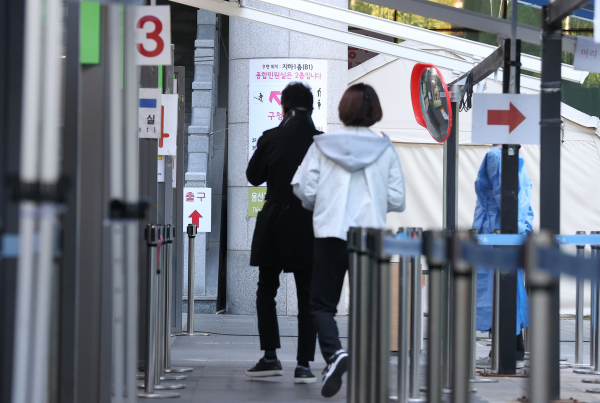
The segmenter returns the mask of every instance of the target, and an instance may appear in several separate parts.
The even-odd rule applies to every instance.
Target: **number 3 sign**
[[[137,6],[136,31],[136,65],[172,65],[171,50],[171,35],[170,12],[170,6]]]

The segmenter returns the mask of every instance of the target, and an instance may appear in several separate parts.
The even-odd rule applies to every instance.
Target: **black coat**
[[[288,112],[279,126],[265,132],[258,140],[256,150],[249,163],[246,173],[248,181],[257,187],[266,181],[267,187],[266,203],[258,215],[252,243],[250,266],[269,266],[281,268],[286,272],[312,270],[312,252],[314,236],[312,224],[312,212],[303,208],[300,201],[293,193],[291,182],[296,171],[313,141],[313,136],[320,133],[315,127],[308,110],[296,108]]]

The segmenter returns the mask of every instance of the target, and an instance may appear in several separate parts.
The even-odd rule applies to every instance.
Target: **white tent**
[[[431,229],[442,227],[443,155],[443,146],[435,142],[424,128],[418,125],[414,117],[410,96],[410,75],[415,62],[384,55],[380,55],[350,70],[348,74],[349,85],[361,82],[373,86],[379,95],[383,110],[383,120],[372,127],[390,136],[400,157],[406,181],[407,209],[402,213],[389,213],[388,225],[391,230],[401,226]],[[600,187],[597,182],[600,177],[600,119],[585,114],[562,103],[561,115],[564,122],[564,140],[561,152],[561,234],[573,234],[577,231],[587,231],[600,230]],[[471,112],[461,112],[459,118],[460,134],[458,215],[459,229],[471,228],[476,198],[474,190],[474,182],[485,153],[489,151],[491,145],[471,145]],[[540,146],[524,145],[520,150],[533,183],[534,230],[539,230],[540,174]],[[575,293],[574,280],[564,277],[561,281],[561,314],[571,314],[575,312]],[[474,91],[482,91],[485,84],[485,93],[502,93],[502,74],[498,73],[498,81],[489,79]],[[456,78],[452,71],[441,68],[446,83]],[[538,93],[534,89],[522,87],[521,93]],[[589,291],[586,291],[586,305],[589,306]]]

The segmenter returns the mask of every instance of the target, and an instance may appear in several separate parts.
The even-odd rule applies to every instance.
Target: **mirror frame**
[[[437,72],[443,87],[447,100],[451,103],[450,93],[440,70],[435,65],[427,63],[417,63],[412,70],[410,87],[411,89],[411,97],[415,118],[418,124],[426,128],[434,140],[439,143],[444,143],[448,138],[451,132],[453,124],[453,118],[451,105],[448,106],[448,130],[444,139],[440,141],[435,138],[428,129],[421,109],[420,98],[420,82],[424,71],[429,68],[434,68]]]

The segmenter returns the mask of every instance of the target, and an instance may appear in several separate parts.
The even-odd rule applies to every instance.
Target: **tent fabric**
[[[392,231],[400,227],[421,227],[425,229],[438,229],[442,228],[443,202],[443,145],[437,144],[425,129],[417,124],[413,114],[410,96],[410,75],[415,62],[403,59],[391,60],[378,56],[372,59],[371,69],[364,68],[359,74],[349,72],[350,85],[360,82],[371,85],[378,93],[383,109],[383,120],[371,128],[376,131],[384,132],[391,138],[402,163],[405,179],[407,207],[404,213],[388,213],[387,225]],[[563,139],[561,154],[561,234],[573,234],[577,231],[591,231],[600,230],[600,188],[597,184],[600,173],[600,119],[593,117],[562,103]],[[459,121],[460,129],[458,203],[458,224],[461,229],[471,228],[476,200],[474,185],[479,166],[492,145],[471,144],[471,112],[460,112]],[[533,183],[532,202],[534,213],[533,230],[539,231],[540,179],[540,147],[535,145],[523,145],[520,150]],[[575,310],[575,281],[566,276],[561,279],[561,314],[573,314]],[[487,79],[485,93],[502,93],[502,82]],[[441,69],[444,79],[448,82],[453,80],[452,71]],[[586,307],[589,311],[589,287],[586,293]],[[575,247],[563,247],[570,252],[575,253]],[[531,90],[524,90],[523,93],[536,93]]]

